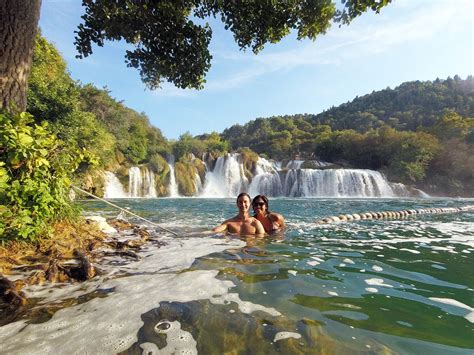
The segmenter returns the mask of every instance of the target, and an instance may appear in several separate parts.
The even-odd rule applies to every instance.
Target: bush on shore
[[[31,241],[49,233],[53,222],[63,219],[72,219],[77,216],[78,212],[69,199],[69,192],[71,185],[71,177],[81,164],[91,164],[95,162],[91,154],[84,150],[79,150],[66,145],[49,131],[47,122],[36,124],[32,115],[25,112],[18,114],[0,113],[0,242],[17,239]]]

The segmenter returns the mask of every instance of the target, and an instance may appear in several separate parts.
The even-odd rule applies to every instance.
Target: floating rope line
[[[83,193],[103,202],[112,206],[141,220],[145,221],[150,224],[162,230],[172,234],[178,237],[180,236],[175,232],[159,225],[145,218],[138,215],[119,206],[95,195],[73,185],[71,185],[73,188]]]
[[[336,222],[354,221],[358,220],[377,219],[399,219],[419,214],[427,214],[450,213],[456,213],[461,212],[474,211],[474,205],[467,205],[469,206],[457,207],[435,208],[414,209],[397,211],[372,212],[368,212],[355,214],[345,214],[337,216],[332,216],[317,220],[316,223],[319,224],[326,224]]]

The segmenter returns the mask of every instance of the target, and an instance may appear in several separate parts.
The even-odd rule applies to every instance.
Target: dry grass
[[[48,237],[39,238],[36,242],[11,241],[0,247],[0,274],[9,274],[13,267],[43,263],[47,263],[51,256],[68,258],[73,257],[73,253],[75,249],[79,249],[87,251],[94,249],[102,243],[107,236],[93,225],[83,220],[76,222],[61,221],[53,225],[53,233]]]

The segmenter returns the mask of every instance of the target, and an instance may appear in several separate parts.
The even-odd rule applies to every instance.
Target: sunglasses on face
[[[257,206],[260,207],[265,206],[265,203],[263,202],[258,202],[253,204],[255,205],[253,206]]]

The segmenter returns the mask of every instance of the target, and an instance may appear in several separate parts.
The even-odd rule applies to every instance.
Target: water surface
[[[313,222],[323,217],[348,213],[472,205],[473,200],[437,199],[270,199],[270,209],[283,214],[288,222],[284,233],[265,238],[242,238],[202,235],[200,231],[208,230],[236,213],[234,199],[123,199],[113,201],[179,234],[179,239],[150,227],[154,236],[167,242],[166,247],[151,243],[141,254],[140,261],[105,260],[102,266],[103,276],[76,288],[65,286],[53,291],[34,288],[28,291],[44,306],[51,308],[51,304],[71,305],[36,323],[24,319],[3,327],[0,337],[9,351],[53,352],[59,346],[66,346],[66,352],[112,352],[139,353],[143,352],[220,354],[227,352],[240,353],[408,353],[471,354],[474,348],[474,275],[474,213],[420,215],[398,220],[372,220],[318,225]],[[87,211],[113,217],[118,212],[100,202],[82,202]]]

